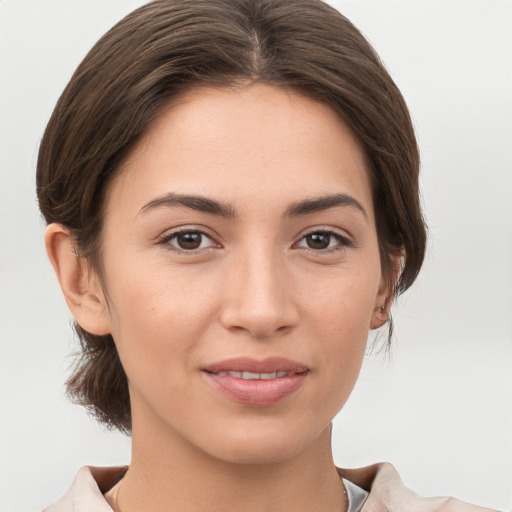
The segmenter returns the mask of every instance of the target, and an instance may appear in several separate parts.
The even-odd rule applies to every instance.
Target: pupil
[[[178,235],[177,240],[178,244],[182,249],[191,250],[199,248],[201,244],[201,234],[199,233],[189,232],[191,233],[185,233]]]
[[[328,247],[330,242],[330,234],[315,233],[307,236],[307,243],[310,248],[317,249],[324,249]]]

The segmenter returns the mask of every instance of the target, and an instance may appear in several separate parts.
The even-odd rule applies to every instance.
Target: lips
[[[217,373],[217,375],[225,375],[233,377],[240,378],[247,380],[268,380],[285,377],[291,375],[288,371],[280,371],[268,373],[258,373],[246,371],[242,372],[238,371],[222,371]]]
[[[266,406],[274,404],[283,400],[297,391],[306,381],[309,371],[306,365],[284,358],[274,357],[260,361],[250,358],[236,358],[206,366],[202,372],[209,384],[226,397],[239,403],[256,406]]]

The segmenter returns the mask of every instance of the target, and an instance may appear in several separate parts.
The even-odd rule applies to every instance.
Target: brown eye
[[[203,249],[214,247],[216,244],[211,237],[200,231],[190,230],[192,231],[181,231],[164,238],[161,243],[165,244],[178,251],[191,252]]]
[[[192,250],[197,249],[201,246],[202,238],[202,234],[198,232],[187,232],[185,233],[181,233],[176,236],[176,242],[178,246],[182,249],[187,250]]]
[[[331,240],[331,233],[311,233],[305,237],[306,242],[308,247],[312,249],[319,250],[325,249],[329,247]]]
[[[350,239],[337,232],[331,231],[315,231],[305,235],[304,235],[300,241],[295,245],[300,248],[309,249],[313,251],[323,252],[327,253],[333,250],[337,250],[352,246],[352,243]]]

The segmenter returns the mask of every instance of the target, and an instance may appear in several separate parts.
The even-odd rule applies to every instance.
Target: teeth
[[[243,372],[242,374],[242,378],[248,380],[258,380],[262,378],[262,374],[250,372]]]
[[[240,378],[242,378],[242,372],[230,371],[221,371],[216,374],[223,376],[230,376]]]
[[[278,378],[286,377],[289,373],[285,371],[272,372],[268,373],[242,372],[234,371],[221,371],[216,374],[223,376],[228,376],[250,380],[268,380]]]

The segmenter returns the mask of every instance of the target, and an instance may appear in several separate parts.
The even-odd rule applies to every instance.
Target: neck
[[[132,460],[128,471],[122,482],[118,496],[118,509],[122,512],[140,512],[150,510],[157,512],[172,510],[183,512],[234,512],[242,509],[246,512],[305,512],[314,511],[337,512],[346,510],[346,499],[332,458],[330,426],[326,428],[312,444],[292,459],[264,464],[241,464],[217,459],[186,443],[181,437],[166,430],[160,432],[156,429],[140,431],[134,422]]]

